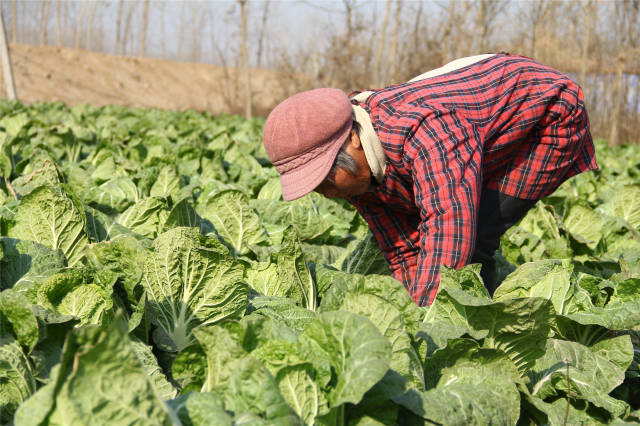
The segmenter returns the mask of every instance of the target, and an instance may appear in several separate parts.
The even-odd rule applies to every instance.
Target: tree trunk
[[[631,143],[640,144],[640,89],[639,85],[640,83],[636,80],[635,90],[635,94],[632,111],[633,115],[633,124],[631,133],[632,137]],[[637,80],[640,76],[636,74],[636,78]]]
[[[449,39],[453,29],[455,12],[455,5],[454,0],[449,0],[448,11],[448,15],[447,22],[444,29],[441,42],[442,48],[442,58],[441,62],[445,63],[448,62],[450,51],[449,47],[450,43]]]
[[[190,62],[197,62],[199,58],[198,32],[197,17],[198,11],[195,4],[191,4],[191,26],[190,24],[191,30],[191,49]]]
[[[115,45],[114,54],[121,54],[121,27],[123,8],[123,0],[119,0],[116,21],[116,34]]]
[[[63,5],[62,0],[57,0],[56,17],[57,44],[58,46],[62,46],[63,43],[62,38],[62,27],[61,14]]]
[[[145,0],[143,8],[142,21],[141,40],[139,56],[144,57],[146,52],[146,40],[148,24],[149,2],[149,0]]]
[[[238,0],[241,10],[241,35],[242,39],[241,48],[243,66],[245,73],[245,81],[246,107],[245,114],[247,118],[252,118],[252,101],[251,78],[251,73],[248,54],[247,37],[247,17],[248,13],[247,8],[247,0]]]
[[[161,1],[159,5],[160,9],[160,16],[162,16],[161,22],[162,44],[162,57],[163,59],[167,59],[167,52],[166,45],[167,41],[166,34],[166,26],[164,16],[165,7],[165,3]]]
[[[419,70],[420,64],[421,66],[419,59],[422,53],[420,46],[423,39],[428,36],[425,34],[421,34],[420,31],[421,17],[423,9],[423,1],[419,0],[419,5],[415,17],[413,31],[413,46],[414,52],[409,52],[410,58],[410,67],[412,75],[417,75],[421,73]]]
[[[539,0],[532,3],[531,6],[531,12],[530,19],[532,27],[531,28],[531,35],[530,56],[535,59],[537,56],[538,35],[541,33],[540,29],[546,22],[545,16],[547,12],[548,2],[547,0]]]
[[[63,10],[62,23],[63,45],[68,46],[72,46],[74,33],[73,35],[74,27],[73,22],[70,17],[73,13],[72,8],[72,3],[69,1],[65,1],[64,9]]]
[[[350,89],[356,85],[356,70],[352,65],[354,61],[354,55],[358,54],[356,47],[356,27],[354,24],[354,10],[356,6],[355,0],[343,0],[345,11],[345,17],[346,35],[336,40],[341,44],[339,52],[334,53],[335,62],[336,68],[334,73],[339,76],[340,82],[331,83],[331,85],[339,85]]]
[[[99,18],[98,23],[98,32],[99,44],[97,48],[99,52],[105,52],[104,35],[104,21],[101,13],[98,13]],[[105,3],[103,7],[109,7]],[[100,7],[101,2],[97,3]]]
[[[265,32],[266,27],[267,23],[270,0],[266,0],[264,3],[262,18],[261,27],[259,35],[258,43],[257,60],[257,66],[262,68],[262,62],[263,48]]]
[[[177,37],[178,41],[178,48],[176,52],[176,56],[178,60],[189,60],[187,41],[188,43],[187,36],[187,13],[186,9],[187,5],[187,2],[181,2],[179,23],[178,28],[179,28]]]
[[[0,55],[2,62],[3,74],[6,93],[9,100],[13,100],[16,99],[15,87],[13,77],[8,47],[4,22],[4,18],[2,13],[2,9],[0,6]]]
[[[586,86],[586,81],[588,68],[589,52],[592,35],[594,29],[593,26],[595,16],[595,5],[593,0],[588,0],[586,7],[584,30],[584,40],[582,48],[580,76],[579,84]]]
[[[637,30],[636,26],[640,21],[640,1],[634,0],[632,1],[616,2],[614,6],[615,16],[619,31],[615,33],[617,45],[614,48],[617,53],[616,73],[613,92],[613,104],[610,111],[611,123],[609,138],[609,142],[612,146],[624,142],[621,137],[626,136],[620,131],[621,125],[627,125],[625,118],[627,108],[629,107],[625,91],[625,73],[630,71],[626,67],[636,63],[633,59],[637,58],[636,41],[637,43],[637,34],[632,33]],[[637,117],[639,111],[633,111],[633,115]],[[632,59],[627,62],[627,58]]]
[[[82,28],[84,17],[86,10],[86,2],[82,2],[79,14],[76,18],[77,19],[77,23],[75,33],[75,38],[74,45],[76,49],[80,48],[80,44]]]
[[[89,5],[89,10],[87,22],[86,35],[86,41],[85,45],[87,50],[91,50],[92,44],[93,21],[94,14],[94,10],[95,2],[90,0]]]
[[[126,56],[127,52],[127,47],[129,39],[131,25],[131,21],[133,13],[133,9],[135,6],[135,4],[129,4],[127,7],[127,12],[125,22],[123,35],[122,39],[121,54]]]
[[[385,40],[387,30],[388,20],[391,7],[391,0],[387,0],[386,4],[385,11],[383,18],[383,22],[379,32],[378,41],[376,52],[375,61],[375,83],[376,87],[383,87],[382,70],[382,56]]]
[[[609,135],[609,145],[613,146],[619,144],[619,118],[622,104],[624,100],[623,97],[623,76],[624,65],[623,53],[619,53],[617,60],[617,66],[614,84],[612,94],[612,108],[609,115],[612,117]]]
[[[205,30],[207,23],[211,21],[210,14],[211,14],[209,9],[205,8],[204,10],[198,10],[198,17],[194,19],[196,26],[200,30],[194,36],[194,43],[196,47],[196,61],[200,63],[207,63],[207,54],[208,52],[204,43],[206,36]]]
[[[262,59],[264,42],[265,32],[268,20],[268,15],[270,3],[270,0],[266,0],[264,3],[262,18],[261,26],[258,40],[257,63],[257,67],[262,67]]]
[[[389,78],[391,82],[398,82],[398,76],[396,75],[398,59],[398,52],[399,36],[401,29],[401,18],[402,0],[397,0],[394,21],[395,21],[394,30],[391,46],[389,58]]]
[[[477,53],[485,53],[486,47],[486,37],[485,24],[487,17],[487,0],[479,0],[479,9],[477,13],[476,22],[476,28],[475,32],[479,43]]]
[[[631,125],[630,121],[631,115],[629,109],[631,105],[629,94],[629,80],[623,69],[622,83],[621,108],[618,118],[620,129],[618,138],[619,144],[624,143],[628,143],[630,140],[630,133]]]
[[[475,3],[480,7],[478,8],[475,23],[475,36],[478,40],[479,43],[477,49],[478,50],[472,53],[486,53],[491,46],[489,44],[489,38],[492,31],[492,25],[497,22],[500,16],[505,10],[509,3],[504,0],[479,0]],[[465,3],[465,5],[472,5],[469,3]]]
[[[345,10],[346,12],[345,16],[347,31],[347,41],[349,44],[352,40],[353,32],[352,18],[353,6],[351,3],[351,0],[343,0],[345,6]]]
[[[47,44],[47,28],[49,16],[50,4],[50,0],[41,0],[41,16],[40,39],[40,45],[43,46]]]
[[[11,43],[14,43],[13,44],[17,43],[17,0],[12,0],[11,7]]]

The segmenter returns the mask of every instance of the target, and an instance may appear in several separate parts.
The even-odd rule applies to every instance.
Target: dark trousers
[[[492,296],[497,285],[496,280],[496,265],[493,257],[500,244],[500,238],[508,229],[525,216],[528,210],[538,201],[516,198],[496,191],[484,189],[482,193],[479,207],[476,246],[475,251],[470,263],[482,263],[481,276],[488,291]]]

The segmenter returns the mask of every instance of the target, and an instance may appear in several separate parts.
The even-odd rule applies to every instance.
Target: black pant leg
[[[532,200],[516,198],[497,191],[484,189],[481,196],[478,217],[477,233],[475,251],[470,263],[482,263],[481,273],[485,286],[492,296],[496,286],[496,269],[494,255],[499,246],[501,236],[512,226],[521,219],[538,200]]]

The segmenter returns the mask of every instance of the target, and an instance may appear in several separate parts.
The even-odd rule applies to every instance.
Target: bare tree
[[[380,1],[371,12],[375,0],[342,0],[333,3],[304,0],[296,3],[328,15],[319,17],[310,32],[321,32],[327,37],[278,43],[272,40],[282,17],[277,2],[237,0],[222,8],[234,10],[221,22],[220,4],[201,0],[174,2],[143,0],[3,0],[7,37],[13,43],[56,44],[145,56],[155,54],[173,59],[222,63],[220,89],[228,110],[253,115],[264,107],[251,67],[269,67],[281,73],[278,89],[285,93],[321,86],[339,87],[345,90],[364,89],[401,81],[461,56],[499,50],[525,54],[575,77],[583,88],[594,136],[607,139],[613,144],[640,139],[640,0],[565,0],[442,0]],[[164,19],[167,12],[177,15],[175,20]],[[238,41],[223,45],[223,39]],[[151,34],[159,34],[152,43]]]
[[[98,13],[98,34],[99,44],[97,48],[100,52],[105,52],[104,35],[104,25],[103,12]],[[99,10],[101,9],[103,10],[109,8],[109,3],[104,3],[99,0],[97,5]]]
[[[258,41],[257,58],[257,66],[260,67],[262,66],[262,60],[263,48],[265,33],[267,22],[270,3],[270,0],[266,0],[263,5],[262,19]]]
[[[496,20],[505,10],[508,4],[505,0],[477,0],[476,3],[477,9],[475,17],[475,35],[477,43],[477,53],[486,53],[487,49],[489,45],[488,42],[491,35],[492,25]]]
[[[139,56],[144,57],[146,52],[146,40],[148,24],[149,4],[149,0],[145,0],[144,3],[142,17],[142,21],[141,38]]]
[[[63,32],[63,45],[68,46],[72,46],[74,33],[73,34],[74,28],[73,21],[71,17],[74,13],[75,6],[70,0],[65,2],[65,5],[63,17],[63,26],[62,24]]]
[[[529,14],[526,15],[531,26],[530,33],[531,37],[529,50],[531,57],[536,58],[537,56],[537,44],[539,41],[539,35],[546,19],[549,5],[549,0],[537,0],[530,3],[531,4]]]
[[[123,0],[119,0],[117,13],[116,20],[116,34],[114,54],[122,54],[121,47],[121,27],[123,11],[123,6],[124,2]]]
[[[17,21],[18,21],[17,16],[17,0],[12,0],[11,7],[12,14],[11,19],[11,43],[15,44],[16,42],[17,44],[17,36],[18,32],[17,27],[18,26]]]
[[[401,20],[402,0],[396,0],[396,9],[394,19],[394,30],[391,45],[389,57],[389,75],[388,79],[392,79],[394,83],[397,78],[396,74],[398,59],[398,50],[399,38],[402,26],[401,24]]]
[[[87,50],[90,50],[92,46],[93,22],[94,16],[94,8],[97,2],[91,1],[89,3],[89,7],[87,23],[86,34],[86,40],[85,45]]]
[[[377,87],[381,87],[383,85],[382,76],[382,57],[385,41],[385,37],[387,30],[388,20],[390,12],[392,0],[386,0],[385,12],[383,18],[382,26],[380,27],[379,32],[376,52],[375,59],[375,83],[374,83]]]
[[[614,7],[615,13],[620,29],[615,36],[616,48],[617,54],[615,60],[615,75],[612,93],[612,107],[610,113],[614,120],[612,120],[608,138],[609,144],[614,145],[618,144],[622,141],[621,128],[620,124],[624,122],[623,112],[625,108],[626,91],[625,82],[625,72],[630,58],[636,58],[640,51],[638,48],[638,35],[631,32],[640,30],[640,0],[626,0],[617,2]],[[638,115],[638,111],[633,111],[633,114]]]
[[[198,20],[197,15],[198,17],[199,12],[196,4],[191,4],[191,20],[190,18],[191,26],[190,24],[191,30],[191,53],[190,58],[191,62],[197,62],[199,59],[199,50],[198,35],[198,31],[196,23]]]
[[[347,32],[346,37],[350,40],[354,33],[353,28],[353,22],[352,18],[355,5],[355,0],[343,0],[345,8],[345,16]]]
[[[80,44],[81,38],[82,27],[86,10],[87,2],[82,2],[80,7],[80,11],[76,18],[77,20],[76,24],[74,42],[74,46],[76,49],[80,48]]]
[[[580,78],[579,83],[583,85],[586,81],[586,77],[588,68],[589,55],[589,51],[595,28],[595,21],[597,9],[597,6],[594,0],[587,0],[586,7],[584,30],[584,38],[581,51],[582,50],[580,70]]]
[[[186,10],[188,3],[186,2],[181,2],[179,27],[178,32],[178,46],[186,46],[187,19],[186,15],[187,11]],[[177,55],[180,55],[179,51]],[[181,59],[183,58],[178,58]]]
[[[56,29],[57,45],[60,46],[63,44],[62,41],[62,23],[61,16],[63,5],[63,1],[61,0],[57,0],[56,15]]]
[[[50,4],[50,0],[41,0],[41,14],[40,37],[40,45],[42,46],[47,43],[47,29],[49,16]]]
[[[237,108],[238,79],[236,78],[237,72],[232,76],[227,62],[227,58],[224,51],[220,47],[216,40],[216,33],[212,31],[211,35],[209,38],[211,44],[210,48],[217,58],[217,62],[221,65],[223,77],[219,82],[218,87],[218,91],[221,95],[224,103],[228,111],[235,111]],[[213,15],[210,15],[210,28],[212,29],[216,27],[215,23],[213,20]]]
[[[469,13],[471,3],[462,3],[455,0],[449,0],[446,6],[439,5],[446,10],[444,12],[447,18],[442,24],[441,34],[439,38],[439,45],[441,46],[440,61],[442,63],[448,62],[455,57],[459,56],[462,44],[461,40],[465,38],[469,38],[465,32],[465,22]]]
[[[337,56],[337,63],[343,67],[342,72],[344,76],[344,83],[347,88],[352,88],[356,86],[355,78],[353,70],[349,69],[349,65],[353,60],[353,54],[357,51],[355,39],[356,30],[353,17],[356,6],[355,0],[342,0],[345,8],[345,19],[346,35],[338,45],[342,45],[344,50]]]
[[[127,55],[127,46],[129,42],[129,38],[131,27],[131,22],[135,5],[135,3],[130,3],[132,4],[127,4],[127,9],[122,40],[122,45],[120,50],[122,55]]]
[[[161,25],[161,29],[160,31],[162,35],[161,43],[162,47],[162,58],[166,59],[167,58],[167,54],[166,43],[167,45],[166,28],[165,19],[160,19]],[[160,16],[164,17],[165,8],[165,4],[164,2],[160,2],[158,6],[160,10]]]
[[[197,23],[197,27],[201,29],[195,36],[192,40],[192,44],[194,45],[194,60],[198,62],[207,62],[207,51],[206,46],[202,43],[203,37],[203,33],[205,27],[213,21],[212,17],[212,13],[211,9],[206,8],[206,9],[198,11],[199,18],[195,18]],[[214,52],[209,52],[211,54]]]
[[[2,9],[0,6],[0,55],[2,63],[4,83],[7,97],[10,101],[16,98],[15,88],[12,69],[10,59],[8,46],[4,22],[4,18],[2,13]]]
[[[634,87],[635,95],[629,94],[628,98],[634,99],[630,110],[631,116],[629,120],[624,120],[627,125],[628,136],[624,141],[640,143],[640,58],[640,1],[635,0],[632,6],[632,18],[629,25],[629,31],[631,31],[629,43],[629,53],[627,69],[627,79],[631,82],[635,78],[635,83]],[[633,71],[634,75],[631,74]]]
[[[252,117],[252,100],[251,77],[251,71],[249,62],[247,40],[247,21],[248,17],[247,4],[248,0],[237,0],[240,5],[241,23],[241,50],[243,66],[245,73],[245,82],[246,104],[245,115],[248,119]]]
[[[640,118],[638,112],[640,109],[640,88],[636,84],[635,90],[635,94],[631,110],[633,114],[635,112],[636,117],[631,119],[630,137],[629,142],[634,143],[640,143]]]
[[[426,36],[423,30],[421,33],[421,27],[423,7],[423,0],[418,0],[418,8],[415,14],[414,19],[412,46],[415,52],[409,53],[409,66],[411,75],[418,74],[419,58],[421,51],[420,47],[422,38],[423,40]]]

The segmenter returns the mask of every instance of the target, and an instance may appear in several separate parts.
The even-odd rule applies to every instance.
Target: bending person
[[[270,114],[264,127],[263,140],[267,153],[280,174],[283,196],[288,201],[301,197],[312,191],[348,200],[366,219],[388,263],[393,276],[402,282],[417,305],[431,305],[437,291],[441,264],[457,269],[469,263],[482,263],[481,275],[490,293],[495,289],[495,264],[493,257],[503,233],[525,215],[536,201],[552,193],[562,182],[579,173],[598,168],[581,88],[566,75],[525,57],[501,53],[461,59],[402,84],[348,96],[339,89],[324,88],[299,93],[280,103]]]

